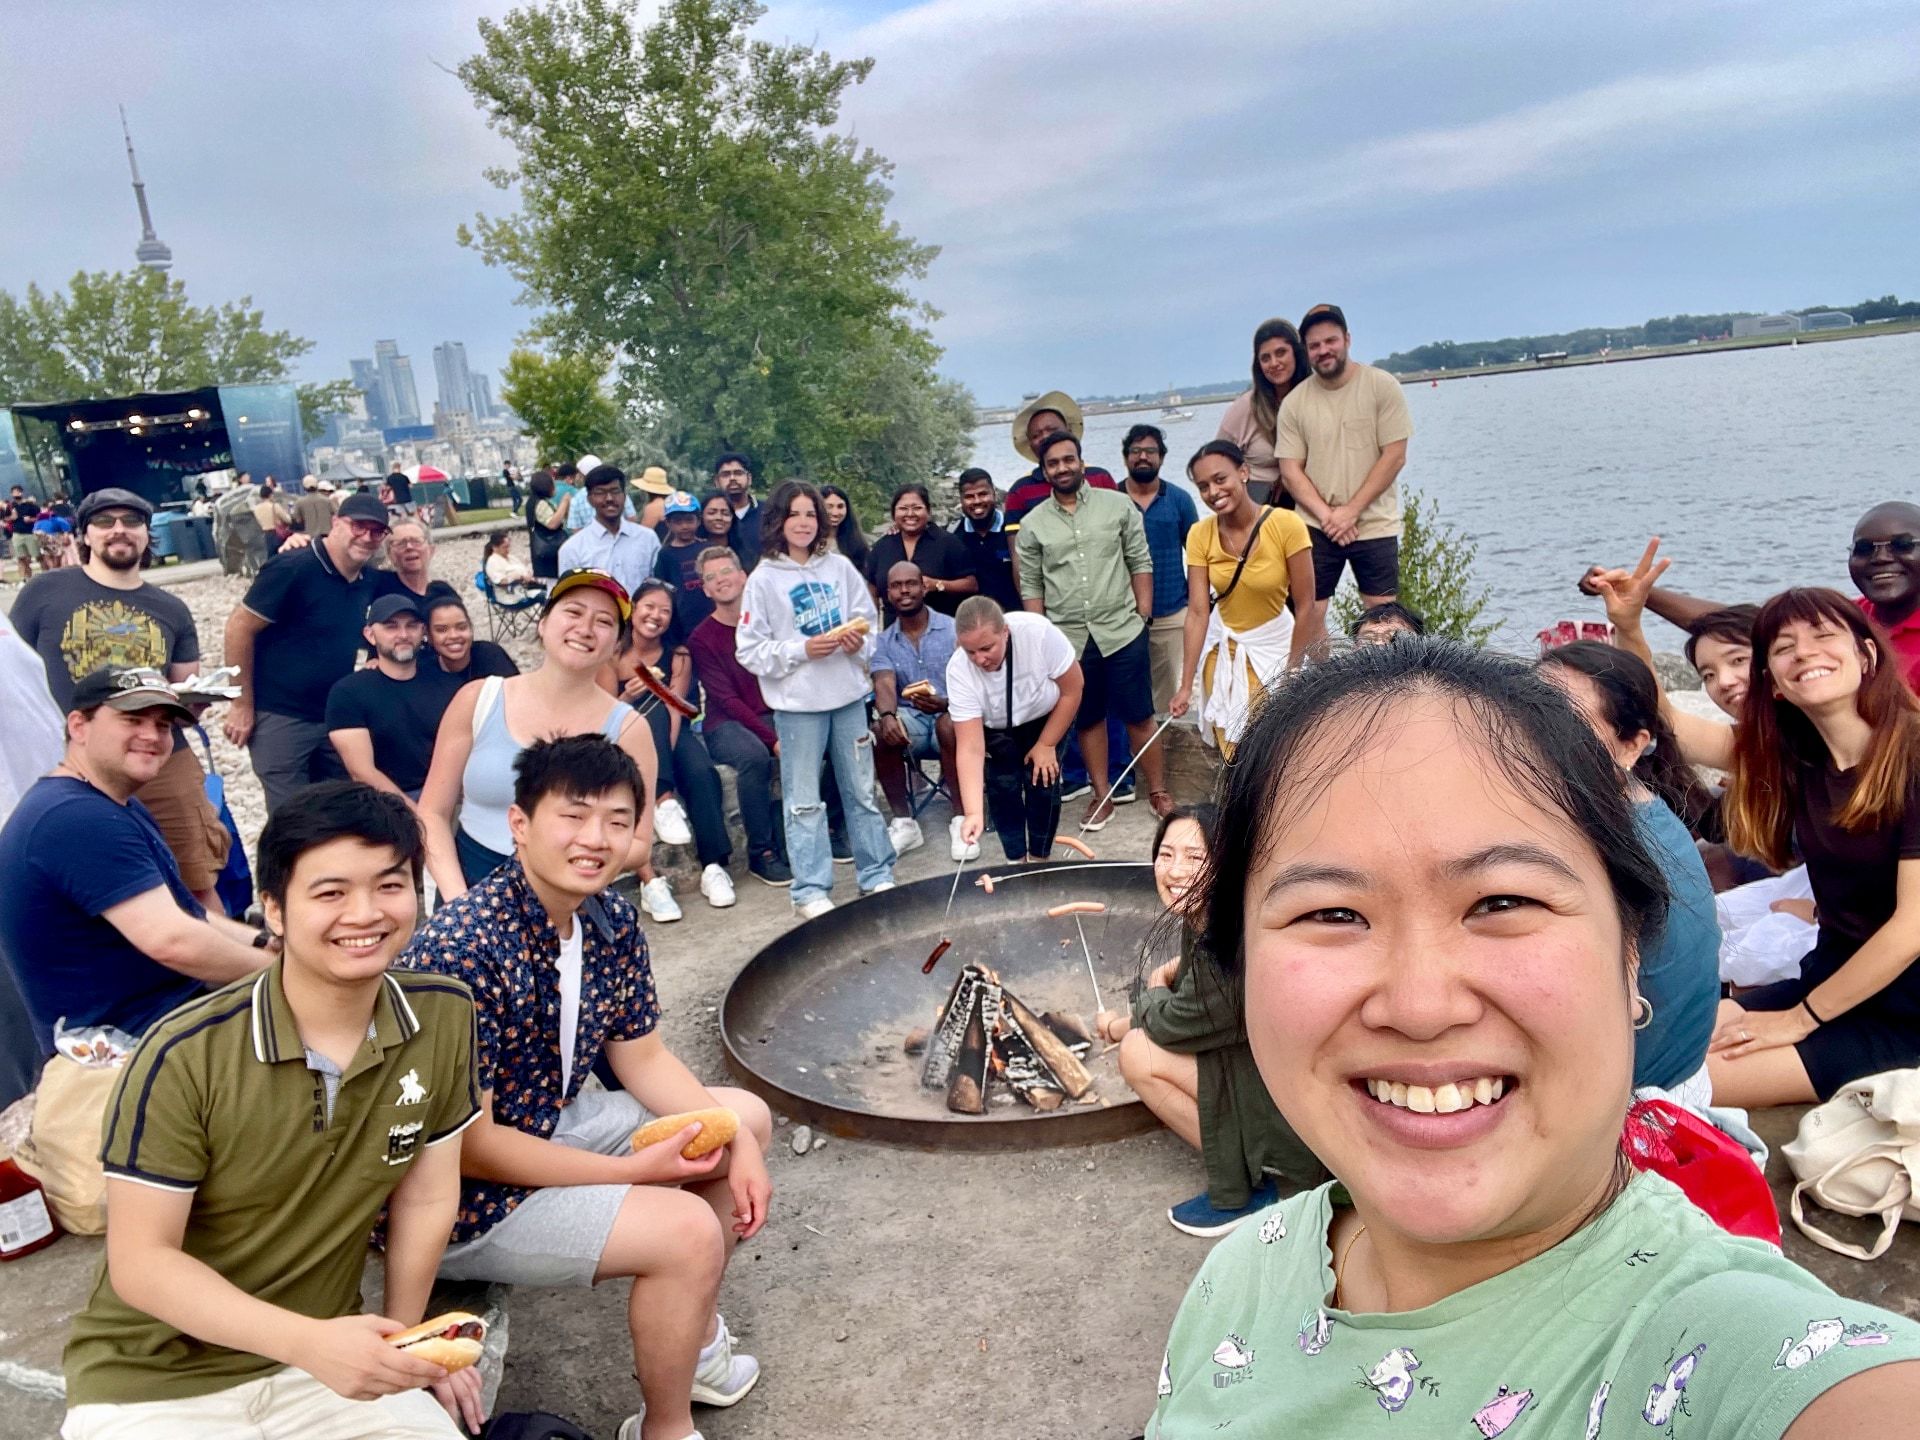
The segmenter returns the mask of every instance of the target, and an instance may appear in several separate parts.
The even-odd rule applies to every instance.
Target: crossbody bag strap
[[[1233,593],[1256,546],[1265,523],[1275,508],[1274,503],[1270,497],[1260,511],[1250,535],[1246,548],[1238,562],[1227,587],[1213,599],[1213,608],[1217,608]]]
[[[1015,728],[1013,701],[1014,661],[1013,630],[1009,625],[1007,647],[1005,661],[1005,696],[1007,728],[1010,732]]]

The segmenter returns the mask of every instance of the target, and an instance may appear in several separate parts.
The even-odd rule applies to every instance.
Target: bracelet
[[[898,710],[881,710],[876,712],[876,718],[897,718]]]
[[[1814,1021],[1817,1027],[1823,1026],[1826,1022],[1815,1012],[1808,999],[1804,998],[1799,1004]]]

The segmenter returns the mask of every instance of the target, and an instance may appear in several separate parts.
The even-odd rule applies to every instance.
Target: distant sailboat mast
[[[136,259],[142,268],[164,273],[172,266],[172,252],[157,236],[151,218],[143,182],[140,177],[124,106],[119,107],[132,181],[142,227],[142,237],[136,248]]]

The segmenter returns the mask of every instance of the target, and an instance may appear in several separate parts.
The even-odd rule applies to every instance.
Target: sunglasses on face
[[[146,520],[136,515],[123,513],[95,515],[87,521],[89,528],[104,530],[117,529],[131,531],[143,530],[147,528]]]
[[[1920,540],[1910,534],[1902,534],[1883,541],[1864,539],[1855,540],[1851,548],[1852,558],[1859,560],[1873,559],[1883,548],[1895,557],[1911,557],[1920,546]]]

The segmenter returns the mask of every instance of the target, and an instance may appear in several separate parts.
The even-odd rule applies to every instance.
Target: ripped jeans
[[[794,875],[790,899],[798,906],[827,895],[833,887],[833,866],[827,810],[821,795],[822,759],[829,758],[845,812],[859,888],[863,893],[892,880],[895,853],[876,802],[872,745],[864,697],[832,711],[774,711],[774,724],[780,743],[779,761],[789,861]]]

